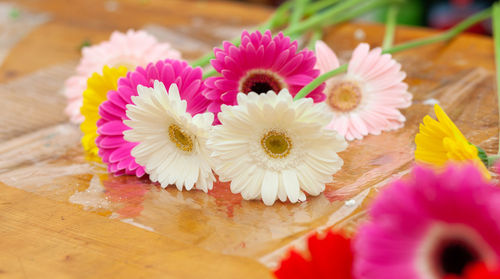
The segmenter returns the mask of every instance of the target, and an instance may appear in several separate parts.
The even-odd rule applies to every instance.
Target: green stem
[[[294,0],[294,4],[292,9],[292,13],[289,26],[292,27],[296,26],[299,23],[303,16],[305,12],[305,9],[309,1],[310,0]]]
[[[320,14],[305,21],[295,28],[288,28],[282,32],[285,36],[289,36],[293,39],[299,36],[304,32],[311,29],[320,28],[330,25],[334,25],[357,17],[368,12],[369,12],[378,7],[393,3],[400,3],[404,0],[371,0],[366,4],[358,8],[355,8],[360,0],[350,0],[342,3]]]
[[[312,15],[324,9],[341,1],[342,0],[320,0],[314,2],[309,5],[308,6],[305,13],[307,15]]]
[[[495,165],[495,164],[500,158],[500,154],[496,154],[498,155],[491,155],[487,157],[487,165],[486,167],[488,168]]]
[[[320,28],[318,28],[314,30],[308,44],[308,48],[311,50],[314,50],[315,48],[316,41],[317,41],[321,39],[323,34],[323,30]]]
[[[496,75],[497,93],[497,97],[499,109],[499,123],[500,121],[500,5],[498,2],[493,5],[493,34],[495,54]],[[499,142],[498,153],[500,156],[500,127],[499,130]]]
[[[475,24],[484,20],[490,17],[492,13],[492,9],[488,8],[477,13],[471,16],[454,26],[454,27],[443,33],[429,38],[415,40],[395,46],[391,48],[385,50],[384,53],[393,53],[402,51],[438,42],[446,41],[451,39]]]
[[[390,6],[387,12],[387,13],[384,38],[382,45],[382,49],[387,49],[393,46],[394,39],[397,20],[397,14],[400,6],[395,4]]]
[[[258,28],[258,30],[263,31],[274,28],[281,25],[283,23],[283,19],[290,8],[292,2],[286,2],[278,8],[270,19]],[[208,64],[210,60],[214,58],[213,52],[211,52],[192,62],[191,65],[193,68],[198,66],[202,67]],[[239,45],[241,41],[241,38],[237,38],[230,41],[233,45]]]
[[[291,36],[303,33],[305,31],[323,26],[328,19],[334,18],[340,14],[353,7],[357,5],[361,2],[366,0],[351,0],[349,1],[345,1],[340,3],[332,8],[312,17],[308,18],[298,25],[287,28],[283,33],[287,36]]]
[[[459,23],[447,31],[439,35],[428,38],[413,41],[394,46],[383,51],[383,53],[394,53],[413,48],[422,46],[433,43],[450,40],[471,26],[486,19],[491,16],[492,10],[489,8],[475,14]],[[330,78],[347,70],[348,65],[344,64],[338,68],[321,75],[300,90],[294,98],[296,100],[304,97],[319,86],[321,84]]]
[[[346,71],[348,67],[348,64],[344,64],[339,67],[331,71],[325,73],[321,75],[308,84],[300,90],[294,98],[295,101],[304,97],[319,86],[321,84],[330,78],[338,74],[342,73]]]
[[[211,68],[210,69],[203,72],[203,74],[202,78],[204,79],[217,75],[218,73],[215,69]]]
[[[329,25],[334,25],[346,21],[356,18],[371,11],[375,9],[392,3],[392,4],[401,3],[402,0],[373,0],[367,3],[360,7],[354,9],[350,9],[346,11],[340,13],[335,17],[322,24],[322,26]]]
[[[292,2],[288,1],[287,1],[277,8],[275,12],[271,18],[259,29],[261,30],[265,30],[274,28],[285,25],[288,22],[289,18],[288,13],[292,5]]]
[[[316,15],[316,13],[321,12],[324,10],[332,8],[334,5],[341,1],[342,0],[323,0],[315,1],[311,3],[310,0],[308,0],[309,2],[306,6],[305,8],[304,15],[305,18],[311,17]],[[282,24],[281,24],[277,26],[282,26],[286,21],[287,23],[291,20],[285,16],[283,18],[285,22]],[[282,5],[294,3],[291,1],[287,1]],[[349,1],[351,0],[346,0]]]

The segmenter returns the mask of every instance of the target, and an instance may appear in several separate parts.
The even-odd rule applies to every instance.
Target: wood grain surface
[[[192,59],[246,28],[250,28],[265,20],[272,13],[268,8],[221,1],[129,0],[114,1],[18,0],[14,4],[25,13],[47,16],[47,21],[35,27],[15,44],[0,67],[0,234],[0,278],[271,278],[268,267],[273,267],[290,246],[302,246],[309,232],[333,227],[352,232],[363,218],[366,206],[381,188],[393,179],[407,174],[413,165],[414,137],[423,116],[432,112],[432,103],[439,102],[470,141],[491,152],[497,149],[498,125],[494,78],[493,45],[490,38],[466,34],[447,44],[438,44],[400,53],[395,56],[408,74],[407,81],[414,96],[414,106],[403,111],[408,121],[403,129],[353,142],[341,156],[346,164],[323,194],[297,205],[282,202],[268,208],[258,201],[244,201],[237,195],[231,194],[227,184],[218,183],[208,195],[198,191],[180,192],[174,189],[162,189],[144,179],[107,176],[104,166],[86,162],[79,144],[80,132],[77,126],[68,123],[63,111],[65,100],[60,91],[65,79],[72,74],[80,55],[78,47],[85,40],[97,43],[108,38],[113,29],[124,31],[130,28],[146,28],[183,51],[184,58]],[[383,26],[357,23],[343,25],[328,29],[324,39],[344,60],[348,59],[353,48],[360,42],[367,42],[374,46],[380,45],[383,35]],[[432,30],[398,27],[396,43],[435,34]]]

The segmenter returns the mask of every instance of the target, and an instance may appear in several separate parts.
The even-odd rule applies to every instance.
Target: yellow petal
[[[489,178],[491,177],[486,167],[479,158],[477,148],[469,143],[465,137],[447,115],[437,103],[434,107],[437,120],[433,119],[428,115],[424,117],[423,122],[419,127],[419,131],[415,138],[416,147],[415,154],[415,161],[439,167],[445,166],[448,162],[472,162],[478,167],[485,177]]]
[[[85,119],[80,126],[80,128],[84,135],[81,140],[82,145],[86,153],[86,159],[94,161],[101,162],[101,159],[98,155],[98,149],[95,142],[97,136],[97,122],[100,118],[98,111],[100,104],[107,100],[107,95],[108,91],[117,89],[117,85],[118,79],[125,76],[127,72],[126,67],[112,68],[105,66],[104,67],[101,75],[95,72],[87,81],[87,88],[83,93],[83,104],[80,109],[81,113]]]

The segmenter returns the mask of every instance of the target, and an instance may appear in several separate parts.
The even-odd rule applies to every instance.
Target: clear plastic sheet
[[[10,3],[0,3],[0,64],[1,64],[11,48],[27,34],[37,26],[46,22],[51,18],[48,14],[40,13],[35,13],[29,12],[14,4]]]
[[[471,58],[462,58],[465,62],[459,65],[451,64],[452,49],[425,60],[429,53],[436,53],[436,48],[418,53],[408,53],[397,57],[408,73],[407,81],[414,96],[414,105],[402,112],[408,119],[404,128],[377,136],[369,136],[361,141],[351,142],[349,148],[339,155],[346,161],[343,169],[333,177],[335,182],[327,186],[325,192],[317,197],[308,197],[306,202],[295,204],[277,202],[274,206],[267,207],[260,201],[245,201],[238,195],[231,194],[227,183],[217,183],[208,194],[199,191],[181,192],[171,187],[164,189],[146,179],[127,176],[117,177],[107,174],[105,166],[85,161],[83,151],[79,143],[81,135],[78,126],[60,122],[60,116],[54,118],[56,125],[36,126],[37,117],[50,117],[61,114],[63,101],[59,95],[47,92],[55,90],[55,84],[62,84],[67,75],[67,65],[45,70],[4,85],[0,85],[0,94],[19,97],[28,96],[26,92],[12,93],[16,89],[22,91],[22,84],[31,84],[35,89],[46,93],[46,108],[53,110],[45,116],[40,116],[36,113],[23,117],[22,110],[34,109],[43,110],[39,102],[23,101],[23,109],[13,109],[4,105],[3,119],[16,119],[5,115],[20,114],[17,123],[2,122],[3,127],[14,127],[35,121],[33,125],[23,127],[27,132],[20,136],[15,132],[2,134],[4,141],[0,145],[0,182],[59,201],[70,202],[88,211],[112,218],[216,252],[249,257],[272,267],[291,245],[300,246],[309,232],[332,227],[352,232],[365,216],[366,206],[381,188],[394,179],[406,175],[413,165],[414,137],[423,116],[432,112],[432,104],[439,102],[470,141],[490,151],[496,148],[497,120],[496,98],[494,94],[492,73],[479,65],[474,65]],[[52,87],[43,82],[33,82],[41,76],[50,76]]]

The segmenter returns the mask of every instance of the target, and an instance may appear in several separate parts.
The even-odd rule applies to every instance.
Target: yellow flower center
[[[293,146],[291,140],[286,133],[274,130],[271,130],[264,135],[261,140],[261,145],[264,150],[269,157],[277,159],[280,158],[284,158],[288,156]]]
[[[327,102],[333,109],[338,110],[343,112],[350,111],[357,107],[360,103],[361,99],[361,91],[360,87],[356,84],[352,82],[345,81],[334,85],[331,89],[327,99]]]
[[[188,152],[191,152],[193,149],[193,142],[190,136],[185,133],[180,127],[175,124],[171,124],[168,129],[169,137],[172,142],[181,150]]]
[[[247,93],[254,92],[258,94],[266,93],[271,90],[277,93],[286,86],[281,77],[275,73],[271,71],[267,70],[258,69],[249,71],[240,81],[240,92]]]

